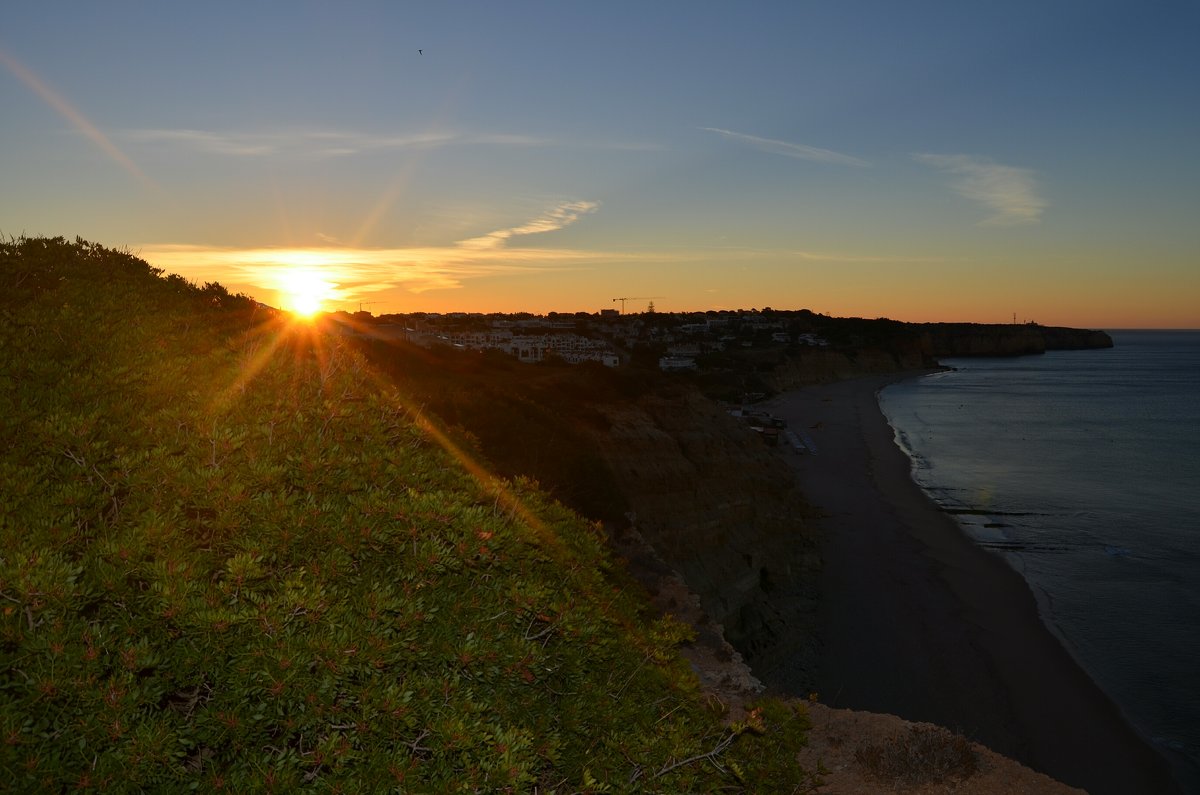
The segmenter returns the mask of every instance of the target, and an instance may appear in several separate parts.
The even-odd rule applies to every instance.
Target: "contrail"
[[[110,139],[82,114],[13,57],[0,48],[0,61],[20,80],[79,131],[89,138],[106,154],[128,172],[146,188],[158,192],[159,187],[141,171],[136,164],[115,146]]]

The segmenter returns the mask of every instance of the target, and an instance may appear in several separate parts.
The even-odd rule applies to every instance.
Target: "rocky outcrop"
[[[760,676],[786,660],[800,666],[815,653],[812,631],[819,560],[804,517],[810,512],[790,471],[759,437],[699,393],[683,389],[674,395],[646,395],[633,402],[601,407],[610,423],[607,432],[597,434],[597,443],[631,506],[630,522],[666,565],[678,572],[698,597],[705,611]]]

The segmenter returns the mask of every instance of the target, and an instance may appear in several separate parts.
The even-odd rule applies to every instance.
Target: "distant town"
[[[424,347],[443,346],[479,351],[497,350],[527,364],[555,359],[568,363],[597,362],[610,368],[627,364],[636,353],[657,355],[658,368],[665,372],[696,371],[703,356],[738,349],[786,348],[792,346],[827,347],[829,343],[810,329],[819,316],[808,311],[736,310],[678,313],[657,313],[651,308],[648,312],[624,313],[614,309],[594,313],[504,314],[457,313],[415,313],[374,316],[367,312],[337,312],[326,315],[342,333],[404,341]]]

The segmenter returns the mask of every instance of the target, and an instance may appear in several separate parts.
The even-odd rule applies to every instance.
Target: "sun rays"
[[[401,413],[475,481],[483,498],[497,512],[509,515],[547,554],[564,563],[571,557],[563,542],[521,496],[521,488],[495,474],[470,451],[458,444],[441,421],[424,410],[423,406],[410,398],[393,382],[365,361],[362,354],[324,322],[312,322],[288,312],[274,312],[263,322],[248,330],[239,342],[241,356],[225,386],[217,390],[208,405],[208,413],[216,418],[244,396],[256,378],[281,355],[312,360],[313,382],[326,392],[324,404],[330,413],[329,421],[337,420],[345,400],[362,401],[362,395],[349,396],[331,387],[338,382],[337,374],[349,371],[357,372],[359,390],[376,393],[390,411]],[[370,335],[371,325],[357,326],[352,320],[351,325],[359,334]]]
[[[330,281],[320,269],[312,267],[293,267],[284,270],[277,276],[278,290],[282,298],[283,308],[303,318],[309,318],[326,309],[326,303],[335,298],[338,292],[336,284]]]

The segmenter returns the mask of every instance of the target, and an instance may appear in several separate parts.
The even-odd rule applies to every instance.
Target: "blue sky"
[[[371,302],[372,311],[570,311],[609,308],[613,296],[655,295],[662,310],[767,306],[915,320],[1035,321],[1090,326],[1200,326],[1200,4],[1192,2],[1045,2],[534,3],[114,3],[24,4],[6,10],[0,47],[0,233],[74,235],[135,250],[160,267],[285,303],[290,282],[325,284],[328,309]]]

